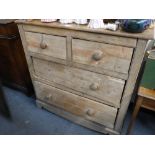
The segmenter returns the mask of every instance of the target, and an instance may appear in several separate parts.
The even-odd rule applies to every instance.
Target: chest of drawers
[[[19,90],[24,92],[28,95],[32,95],[33,93],[33,88],[28,68],[26,61],[24,52],[17,25],[17,24],[13,22],[16,20],[0,20],[0,78],[3,84],[7,85],[8,86]]]
[[[65,25],[57,23],[45,24],[39,21],[35,20],[31,22],[17,21],[25,52],[36,94],[36,98],[37,105],[81,125],[100,132],[108,134],[120,134],[123,122],[135,85],[137,78],[145,53],[145,48],[149,39],[153,39],[153,30],[148,30],[141,34],[129,34],[120,31],[114,32],[108,31],[101,29],[93,30],[85,26],[71,25]]]

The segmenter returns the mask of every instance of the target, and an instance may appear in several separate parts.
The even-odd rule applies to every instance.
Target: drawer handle
[[[99,83],[93,83],[90,85],[90,89],[93,90],[98,90],[100,86]]]
[[[89,116],[93,116],[95,113],[96,112],[92,109],[88,109],[86,112],[87,115]]]
[[[52,95],[50,94],[46,96],[45,99],[46,100],[50,100],[52,97]]]
[[[47,48],[47,44],[43,42],[41,43],[40,44],[40,48],[42,49],[46,49]]]
[[[92,58],[96,61],[98,61],[102,59],[103,57],[103,52],[99,50],[97,51],[95,51],[97,52],[93,54]]]

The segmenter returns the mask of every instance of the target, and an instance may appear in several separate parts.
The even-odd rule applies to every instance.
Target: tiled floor
[[[30,135],[35,134],[48,135],[46,134],[54,135],[58,135],[56,134],[62,135],[66,134],[79,135],[98,135],[101,133],[96,132],[75,124],[71,122],[53,114],[45,110],[40,109],[36,107],[34,98],[28,97],[22,93],[5,87],[4,90],[5,94],[11,114],[12,118],[12,120],[8,120],[0,116],[0,134],[10,134],[17,135],[17,134],[21,135],[26,134]],[[155,134],[155,113],[146,111],[147,110],[142,110],[139,115],[133,131],[132,134]],[[130,108],[127,115],[123,129],[122,135],[123,134],[125,134],[131,114],[130,115],[131,108]]]

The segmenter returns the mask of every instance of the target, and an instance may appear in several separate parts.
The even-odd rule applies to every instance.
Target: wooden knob
[[[43,42],[41,43],[40,44],[40,48],[42,49],[46,49],[47,48],[47,44]]]
[[[93,83],[90,85],[90,89],[93,90],[98,90],[100,86],[99,83]]]
[[[103,56],[103,52],[99,50],[95,52],[92,57],[95,61],[97,61],[101,60]]]
[[[86,112],[87,115],[90,116],[94,115],[94,113],[95,113],[93,109],[88,109]]]

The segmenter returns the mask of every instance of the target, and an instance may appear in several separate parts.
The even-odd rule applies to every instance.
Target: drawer
[[[64,110],[76,115],[84,118],[91,121],[101,124],[110,128],[113,128],[117,112],[117,109],[94,101],[88,99],[68,92],[63,90],[52,87],[35,81],[34,83],[35,87],[36,93],[37,98],[40,99],[40,100],[53,105]]]
[[[119,107],[122,94],[125,83],[125,81],[108,76],[87,71],[80,69],[67,66],[55,63],[33,58],[34,69],[36,76],[37,76],[41,79],[45,79],[49,81],[58,85],[63,86],[70,89],[70,90],[74,90],[80,92],[84,95],[91,96],[97,99],[99,99],[105,101],[110,105]]]
[[[129,69],[132,57],[133,52],[133,48],[123,47],[124,46],[119,46],[108,44],[101,43],[90,41],[75,39],[73,39],[72,42],[72,52],[73,62],[76,63],[84,65],[86,68],[90,66],[90,67],[94,67],[94,71],[101,72],[101,73],[105,71],[103,70],[107,70],[113,72],[125,74],[128,74]]]
[[[25,32],[25,34],[27,45],[28,51],[33,52],[33,56],[35,53],[45,56],[50,56],[54,58],[63,59],[63,60],[66,59],[66,38],[64,37],[49,35],[41,34],[39,33]]]

